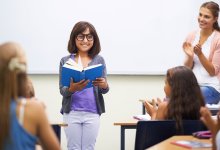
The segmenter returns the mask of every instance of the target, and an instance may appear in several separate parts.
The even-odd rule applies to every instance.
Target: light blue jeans
[[[204,99],[207,104],[218,104],[220,100],[220,94],[215,88],[208,86],[200,86],[201,91],[204,97]]]
[[[98,134],[100,123],[100,115],[98,114],[88,112],[78,111],[72,111],[68,114],[65,113],[63,117],[64,123],[66,123],[69,125],[68,126],[64,128],[67,140],[67,146],[68,150],[94,150],[95,145]]]

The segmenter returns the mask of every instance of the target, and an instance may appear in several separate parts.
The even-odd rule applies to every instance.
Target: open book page
[[[78,65],[79,67],[83,68],[83,66],[80,55],[79,54],[78,61]]]
[[[137,120],[143,120],[141,121],[151,120],[151,118],[149,114],[144,114],[146,115],[134,115],[133,118]]]
[[[95,65],[89,66],[83,69],[83,70],[87,70],[92,69],[97,67],[102,66],[102,64],[99,64]]]
[[[84,70],[83,69],[82,66],[78,65],[75,61],[70,58],[70,60],[69,58],[67,62],[66,60],[66,62],[63,66],[63,67],[75,70],[80,71]]]
[[[212,144],[198,141],[184,140],[178,140],[180,141],[170,142],[173,144],[184,147],[192,149],[190,148],[211,148],[212,146]]]
[[[102,66],[102,64],[93,65],[83,68],[81,64],[82,63],[78,64],[70,58],[63,66],[63,67],[72,69],[80,71],[87,70],[98,67],[98,66]]]

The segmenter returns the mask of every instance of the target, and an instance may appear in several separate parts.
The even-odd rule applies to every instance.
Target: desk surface
[[[115,122],[114,123],[115,126],[127,126],[132,125],[130,126],[137,125],[138,120],[131,118],[123,120],[122,120]]]
[[[126,126],[133,125],[137,125],[138,120],[133,119],[131,120],[127,121],[129,120],[125,121],[115,122],[114,125],[117,126]]]
[[[62,127],[68,126],[68,124],[66,123],[56,122],[52,122],[49,124],[54,125],[58,125]]]
[[[147,149],[150,150],[174,150],[172,149],[179,150],[186,150],[189,148],[186,148],[169,143],[172,142],[179,140],[185,140],[200,141],[204,142],[211,143],[211,140],[209,139],[199,139],[192,136],[172,136],[172,137],[157,144]],[[196,150],[211,150],[211,148],[196,148]]]

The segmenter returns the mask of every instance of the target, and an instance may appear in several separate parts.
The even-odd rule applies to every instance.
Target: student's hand
[[[153,98],[152,103],[151,105],[147,100],[144,102],[144,105],[147,113],[152,117],[150,118],[154,118],[156,115],[157,109],[155,100]]]
[[[211,114],[211,113],[208,109],[207,107],[201,107],[200,110],[201,118],[200,118],[206,126],[210,129],[212,133],[215,132],[216,132],[217,122],[216,121],[212,119]]]
[[[82,80],[76,83],[72,81],[74,80],[71,78],[69,90],[71,92],[81,91],[85,86],[86,88],[86,86],[89,82],[89,80]]]
[[[194,51],[192,46],[191,43],[185,42],[184,41],[182,48],[183,46],[183,49],[185,53],[188,57],[193,58],[194,54]]]
[[[156,104],[158,105],[163,101],[159,98],[157,98],[157,100]]]
[[[155,107],[159,105],[161,102],[162,104],[162,100],[159,98],[155,99],[157,100],[153,99],[150,101],[147,102],[154,106],[155,104]]]
[[[105,89],[109,86],[108,85],[105,78],[95,78],[97,79],[93,81],[93,85],[96,86],[98,86],[100,88]]]
[[[199,56],[201,53],[202,55],[202,48],[200,44],[196,44],[198,45],[194,46],[193,50],[196,55]]]

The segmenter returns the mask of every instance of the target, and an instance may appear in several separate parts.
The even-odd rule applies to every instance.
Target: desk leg
[[[125,127],[123,126],[121,126],[121,150],[125,150]]]
[[[136,129],[136,125],[121,125],[121,150],[125,150],[125,129]]]

